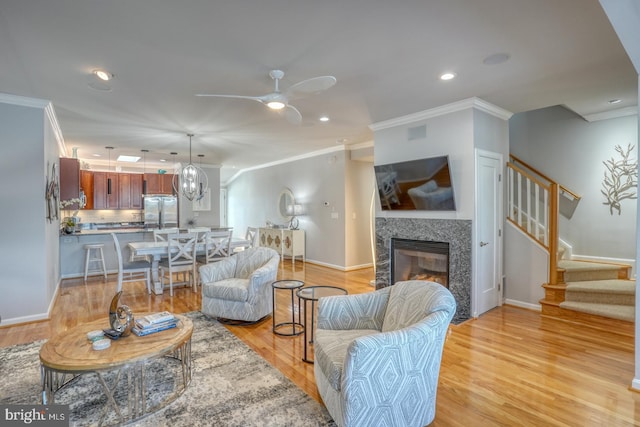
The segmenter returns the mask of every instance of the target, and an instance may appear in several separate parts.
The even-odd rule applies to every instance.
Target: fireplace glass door
[[[449,276],[449,243],[445,242],[439,242],[391,238],[391,272],[392,283],[408,280],[426,280],[438,283],[448,288]]]

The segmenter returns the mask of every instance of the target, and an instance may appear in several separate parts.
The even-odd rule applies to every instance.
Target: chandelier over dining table
[[[176,193],[181,195],[190,201],[202,199],[206,193],[208,186],[208,178],[205,172],[199,167],[192,163],[192,138],[195,134],[186,134],[189,138],[189,162],[186,166],[182,166],[178,169],[173,178],[173,186]]]

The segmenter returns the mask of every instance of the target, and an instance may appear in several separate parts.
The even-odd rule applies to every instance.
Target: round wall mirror
[[[280,194],[278,201],[278,211],[281,217],[285,220],[289,221],[292,217],[292,213],[288,212],[288,207],[293,205],[295,203],[295,199],[292,192],[288,188],[284,188]]]

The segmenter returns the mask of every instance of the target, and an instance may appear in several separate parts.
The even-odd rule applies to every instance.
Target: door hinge
[[[501,229],[499,229],[498,232],[498,237],[501,237],[502,236],[501,231]]]
[[[499,292],[503,289],[501,289],[501,284],[499,281],[498,286],[498,290]]]
[[[498,181],[501,182],[502,176],[502,174],[498,174]]]

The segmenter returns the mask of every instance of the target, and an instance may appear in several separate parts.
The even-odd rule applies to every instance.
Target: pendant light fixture
[[[206,174],[203,170],[192,163],[192,140],[193,134],[186,134],[189,138],[189,164],[184,167],[180,167],[173,179],[173,185],[176,192],[190,201],[201,197],[206,191],[208,187],[208,179]]]
[[[112,181],[110,175],[111,170],[110,167],[110,160],[111,152],[114,148],[115,147],[108,146],[104,148],[108,150],[109,155],[108,156],[108,162],[107,183],[107,194],[110,195],[112,194]]]
[[[141,151],[143,154],[143,175],[142,190],[142,194],[144,197],[147,193],[147,189],[146,170],[146,154],[150,151],[146,149],[142,149]]]

